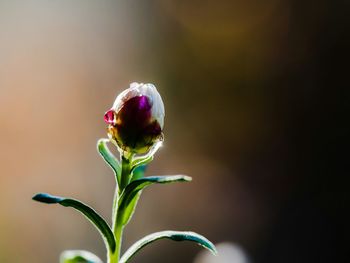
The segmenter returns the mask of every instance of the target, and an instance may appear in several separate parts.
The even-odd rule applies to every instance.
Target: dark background
[[[104,259],[104,247],[96,231],[75,212],[56,206],[47,207],[30,201],[32,194],[42,191],[76,197],[92,205],[109,219],[113,187],[113,175],[95,153],[95,141],[106,136],[103,114],[112,104],[116,95],[133,81],[154,83],[162,95],[166,108],[165,143],[148,170],[148,175],[184,173],[194,177],[192,184],[157,186],[144,192],[132,222],[126,230],[125,244],[129,245],[142,236],[152,232],[167,229],[193,230],[203,234],[215,243],[226,241],[239,244],[254,262],[346,262],[348,220],[347,216],[348,186],[344,180],[348,176],[349,92],[348,62],[349,36],[349,3],[345,1],[242,1],[11,1],[1,0],[0,5],[0,207],[0,261],[5,263],[20,262],[57,262],[59,254],[64,249],[88,249]],[[162,241],[147,248],[135,258],[133,262],[192,262],[199,248],[191,244]]]

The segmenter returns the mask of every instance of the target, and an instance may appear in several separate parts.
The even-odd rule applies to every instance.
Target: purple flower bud
[[[111,109],[106,112],[104,118],[105,122],[109,124],[108,129],[108,135],[112,142],[116,144],[122,151],[135,154],[146,154],[154,144],[162,140],[162,133],[164,122],[164,116],[165,114],[163,101],[155,86],[151,84],[147,84],[131,83],[129,88],[118,95]]]

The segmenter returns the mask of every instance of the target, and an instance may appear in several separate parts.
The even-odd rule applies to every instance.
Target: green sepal
[[[63,252],[62,252],[60,256],[60,263],[103,263],[102,260],[92,253],[88,251],[80,250],[68,250]]]
[[[122,257],[119,262],[122,263],[126,263],[140,250],[145,246],[157,240],[162,239],[170,239],[176,241],[191,241],[196,243],[209,250],[215,255],[218,253],[215,247],[212,242],[211,242],[203,236],[198,234],[194,232],[178,231],[172,231],[168,230],[154,233],[146,236],[135,243],[128,249]]]
[[[119,186],[120,185],[121,167],[120,163],[118,160],[109,149],[107,145],[107,143],[110,141],[107,139],[101,138],[103,139],[99,139],[97,143],[97,149],[100,154],[104,160],[112,169],[115,175],[115,176]]]
[[[49,194],[44,193],[40,193],[35,195],[32,199],[43,203],[52,204],[59,204],[66,207],[73,207],[87,217],[99,231],[107,245],[109,246],[110,250],[114,252],[116,247],[115,237],[109,226],[103,218],[94,210],[90,207],[83,203],[77,200],[73,199],[56,196],[53,196]]]
[[[142,190],[146,187],[153,184],[163,184],[177,182],[187,182],[192,180],[192,178],[188,176],[180,175],[176,175],[172,176],[152,176],[140,178],[135,180],[128,184],[124,191],[122,193],[119,200],[118,205],[119,208],[117,212],[123,215],[121,223],[125,225],[128,223],[136,207],[136,205]]]

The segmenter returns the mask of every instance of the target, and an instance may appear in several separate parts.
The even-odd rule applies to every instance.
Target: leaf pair
[[[152,184],[160,183],[161,184],[176,182],[187,182],[192,180],[191,177],[182,175],[170,176],[157,176],[143,177],[143,171],[139,171],[142,166],[146,165],[153,160],[153,155],[156,150],[161,146],[161,141],[153,147],[151,152],[145,156],[135,158],[130,164],[130,173],[134,175],[128,179],[132,181],[126,185],[122,192],[117,204],[114,205],[114,209],[118,207],[117,213],[122,215],[121,222],[123,226],[127,224],[130,220],[133,214],[142,191],[146,187]],[[114,172],[117,179],[118,186],[120,186],[124,180],[121,177],[121,166],[118,160],[108,148],[107,143],[109,142],[108,139],[100,139],[97,144],[98,151],[106,163],[111,167]]]
[[[126,263],[139,251],[145,246],[157,240],[162,239],[170,239],[174,241],[190,241],[195,242],[200,245],[212,252],[214,254],[218,253],[217,252],[214,245],[208,240],[204,237],[198,234],[193,232],[175,231],[168,231],[170,230],[153,233],[147,236],[138,241],[129,248],[124,254],[120,260],[120,263]],[[95,255],[90,252],[82,250],[69,250],[62,253],[60,257],[60,263],[103,263],[102,260]]]
[[[120,185],[121,187],[122,180],[121,175],[122,171],[120,162],[119,161],[109,149],[107,145],[109,141],[108,139],[99,139],[97,143],[97,149],[101,156],[108,165],[110,166],[114,173],[119,187]],[[161,142],[158,142],[147,155],[137,157],[131,161],[130,166],[130,174],[133,174],[138,167],[147,165],[149,163],[153,160],[153,155],[156,150],[161,146]],[[129,178],[130,180],[134,179],[134,175],[133,178]]]
[[[135,209],[137,201],[143,189],[147,186],[157,183],[166,183],[186,181],[190,181],[192,179],[187,176],[178,175],[176,176],[156,176],[146,177],[135,180],[129,184],[123,192],[119,200],[118,207],[119,207],[118,212],[123,214],[122,222],[125,226],[130,219]],[[79,201],[74,199],[56,196],[45,193],[39,193],[34,196],[33,200],[49,204],[59,204],[66,207],[71,207],[76,209],[87,217],[99,231],[112,252],[115,250],[116,244],[114,235],[110,227],[106,222],[94,209]]]

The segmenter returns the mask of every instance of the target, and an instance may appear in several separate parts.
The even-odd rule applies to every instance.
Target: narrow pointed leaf
[[[116,246],[115,239],[114,235],[109,226],[103,218],[94,210],[85,204],[77,200],[73,199],[56,196],[53,196],[49,194],[44,193],[41,193],[34,195],[33,200],[49,204],[59,204],[66,207],[72,207],[74,208],[86,216],[93,224],[99,231],[104,239],[104,240],[108,245],[113,252]]]
[[[138,156],[134,158],[134,159],[131,163],[131,165],[132,169],[136,168],[136,167],[141,165],[145,165],[152,161],[154,155],[157,151],[162,145],[162,141],[158,141],[158,142],[154,144],[150,150],[146,154],[142,156]]]
[[[143,178],[147,167],[147,165],[141,165],[139,166],[133,170],[132,175],[131,181],[135,181],[135,180]]]
[[[132,245],[125,253],[121,258],[120,263],[126,263],[140,250],[145,246],[157,240],[162,239],[170,239],[176,241],[191,241],[196,243],[211,251],[215,256],[217,253],[215,246],[207,239],[205,237],[194,232],[180,231],[173,231],[167,230],[169,231],[163,231],[154,233],[147,236],[141,239]]]
[[[188,176],[180,175],[176,175],[172,176],[152,176],[140,178],[133,181],[129,183],[121,195],[119,202],[119,210],[121,214],[123,214],[122,222],[124,226],[128,223],[133,213],[137,203],[137,201],[142,190],[146,187],[153,184],[163,184],[177,182],[187,182],[192,180],[192,178]]]
[[[60,259],[60,263],[103,263],[102,260],[92,253],[87,251],[81,250],[69,250],[61,253]]]
[[[107,143],[109,142],[108,139],[99,139],[97,143],[97,147],[98,151],[104,160],[112,169],[113,170],[117,180],[118,184],[120,184],[120,177],[121,171],[120,164],[118,160],[108,148]]]
[[[131,168],[131,172],[132,172],[137,168],[141,166],[149,164],[154,158],[152,154],[151,156],[147,156],[149,157],[134,160],[131,164],[132,170]]]
[[[172,176],[153,176],[145,177],[135,180],[128,184],[126,188],[123,192],[119,201],[119,207],[123,208],[123,207],[129,203],[138,192],[142,190],[146,187],[153,184],[163,184],[177,182],[188,182],[192,180],[192,178],[188,176],[182,175],[174,175]]]
[[[122,224],[124,225],[128,224],[128,223],[132,217],[134,213],[139,199],[141,195],[141,191],[139,191],[131,200],[127,206],[125,207],[123,212],[121,212],[123,217],[122,218]],[[120,209],[119,211],[121,211]]]

